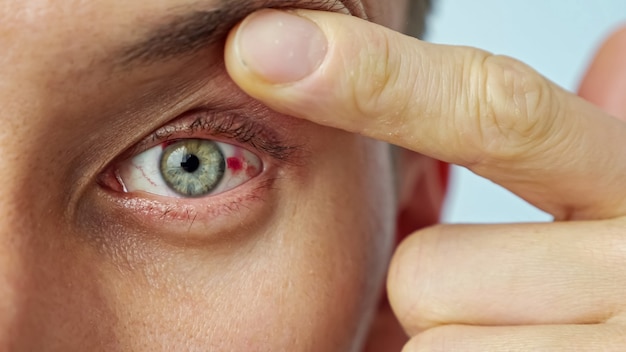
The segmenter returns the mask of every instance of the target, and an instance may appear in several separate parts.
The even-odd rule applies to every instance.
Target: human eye
[[[148,149],[120,163],[116,175],[125,192],[145,192],[162,196],[190,198],[221,194],[240,185],[261,173],[263,165],[260,158],[251,152],[241,147],[234,145],[209,139],[189,138],[168,140]]]
[[[227,222],[228,214],[238,218],[261,210],[271,195],[274,183],[279,175],[291,166],[299,147],[293,144],[293,138],[281,118],[268,113],[252,114],[248,111],[232,111],[193,110],[184,114],[156,130],[111,162],[99,178],[103,198],[112,201],[118,213],[124,212],[124,218],[134,219],[147,226],[159,226],[163,229],[183,224],[211,224],[215,229],[218,222]]]

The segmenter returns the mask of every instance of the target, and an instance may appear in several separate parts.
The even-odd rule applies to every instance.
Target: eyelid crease
[[[144,149],[147,144],[154,144],[167,141],[174,138],[190,138],[198,133],[205,133],[212,136],[232,139],[242,144],[250,146],[256,150],[266,154],[279,161],[288,162],[301,147],[297,145],[289,145],[274,131],[269,127],[250,118],[233,112],[226,112],[210,110],[196,110],[186,114],[181,118],[157,130],[137,146],[137,149]],[[184,118],[193,116],[193,119]]]

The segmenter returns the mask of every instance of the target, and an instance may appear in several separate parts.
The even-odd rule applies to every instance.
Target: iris
[[[225,159],[222,152],[215,142],[210,140],[198,139],[185,139],[173,143],[165,147],[162,154],[160,162],[160,171],[164,180],[172,190],[181,195],[191,197],[199,197],[208,194],[218,186],[224,175],[226,164]]]

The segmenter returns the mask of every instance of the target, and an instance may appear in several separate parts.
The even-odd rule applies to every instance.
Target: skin
[[[625,29],[612,35],[599,51],[580,88],[581,97],[561,89],[524,64],[513,59],[470,48],[428,44],[356,18],[305,10],[290,14],[311,25],[325,38],[325,54],[310,66],[306,74],[286,80],[293,71],[284,59],[290,48],[268,52],[264,60],[286,63],[275,71],[265,70],[260,53],[267,49],[245,41],[247,25],[272,27],[278,11],[252,15],[230,35],[226,51],[228,73],[243,90],[276,110],[314,122],[393,143],[428,156],[459,164],[504,186],[555,217],[555,222],[539,224],[441,225],[414,233],[397,249],[389,271],[388,292],[392,308],[411,339],[402,351],[622,351],[626,342],[625,262],[626,200],[623,184],[626,162],[622,146],[626,133],[624,100],[626,76]]]
[[[244,94],[230,79],[223,65],[223,41],[204,46],[190,55],[117,68],[118,49],[145,36],[145,31],[185,8],[212,8],[218,1],[64,1],[4,1],[0,7],[0,146],[0,178],[4,181],[0,193],[0,351],[359,351],[380,332],[394,331],[400,344],[405,339],[386,304],[380,304],[388,265],[399,228],[405,232],[436,221],[442,195],[437,163],[415,153],[398,153],[401,167],[395,172],[389,145],[366,137],[279,114]],[[113,175],[117,165],[141,151],[134,147],[157,129],[189,111],[209,106],[220,114],[235,111],[270,126],[286,144],[298,147],[283,161],[223,136],[215,138],[253,151],[264,162],[264,172],[227,192],[198,199],[176,199],[139,192],[124,193]],[[375,11],[381,24],[400,30],[404,1],[359,1],[356,12]],[[406,194],[424,194],[417,202]],[[315,3],[302,0],[303,8]]]
[[[621,143],[624,126],[615,117],[626,117],[616,97],[623,96],[623,60],[614,59],[624,35],[611,38],[597,56],[580,93],[609,110],[612,116],[545,81],[535,72],[518,62],[472,49],[428,45],[354,18],[317,12],[299,12],[325,31],[329,47],[320,69],[295,83],[272,84],[272,80],[241,64],[234,31],[226,47],[227,74],[222,64],[223,47],[220,42],[183,57],[119,70],[111,64],[117,48],[142,36],[144,29],[186,6],[187,1],[4,1],[0,10],[0,119],[1,177],[4,183],[0,191],[0,350],[123,351],[217,350],[236,351],[390,351],[406,342],[388,306],[380,301],[385,272],[397,236],[434,222],[441,199],[436,163],[416,153],[400,152],[395,176],[388,145],[362,136],[375,137],[429,156],[464,165],[510,189],[564,221],[537,225],[439,226],[418,232],[406,240],[394,256],[387,284],[392,307],[410,338],[405,351],[523,351],[622,350],[624,342],[623,211]],[[122,194],[107,173],[144,137],[189,110],[209,105],[220,111],[237,110],[267,124],[299,149],[287,163],[258,152],[266,167],[263,175],[222,194],[194,201],[165,199],[143,194]],[[361,8],[386,27],[400,30],[403,1],[364,1]],[[267,105],[251,100],[234,85],[231,78],[244,90]]]

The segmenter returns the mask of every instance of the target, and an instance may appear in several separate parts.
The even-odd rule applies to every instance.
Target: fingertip
[[[224,58],[227,72],[235,84],[251,97],[258,100],[276,112],[299,118],[303,118],[318,122],[315,117],[331,116],[332,104],[327,104],[328,83],[324,78],[329,42],[314,16],[324,16],[328,14],[305,10],[284,11],[265,9],[252,14],[231,30],[226,42]]]
[[[405,239],[397,248],[390,263],[387,281],[387,289],[390,306],[408,335],[413,337],[424,330],[436,325],[439,320],[436,305],[432,302],[429,289],[432,288],[429,275],[433,265],[432,247],[440,231],[438,226],[434,226],[415,233]]]
[[[264,81],[268,84],[286,84],[299,81],[313,73],[320,65],[326,55],[328,43],[324,34],[313,22],[292,12],[267,9],[252,14],[242,21],[231,33],[228,39],[226,51],[227,68],[242,73],[246,73]]]

